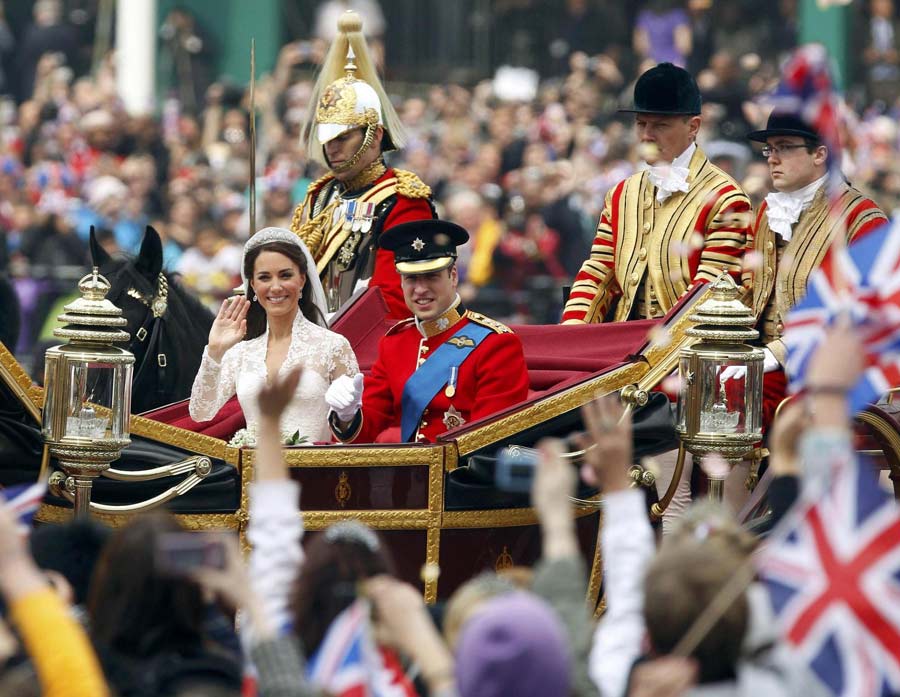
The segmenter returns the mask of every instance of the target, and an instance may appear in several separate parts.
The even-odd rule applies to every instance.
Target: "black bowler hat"
[[[378,243],[380,247],[394,252],[396,269],[403,274],[417,274],[428,273],[449,267],[457,257],[457,246],[465,243],[469,238],[467,231],[460,226],[448,221],[433,219],[425,219],[404,223],[390,228],[381,234]]]
[[[634,107],[629,109],[620,109],[620,113],[641,113],[667,115],[698,115],[701,111],[701,97],[697,84],[689,72],[671,63],[664,62],[646,71],[638,79],[634,88]]]
[[[765,129],[751,132],[746,136],[749,140],[766,144],[768,138],[778,136],[798,136],[819,142],[822,138],[809,124],[798,115],[793,113],[778,113],[772,112],[769,117]]]

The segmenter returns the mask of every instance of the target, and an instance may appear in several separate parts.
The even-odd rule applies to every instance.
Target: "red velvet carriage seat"
[[[625,362],[646,344],[648,331],[657,324],[657,319],[610,324],[588,325],[520,325],[513,328],[523,341],[530,382],[529,398],[526,402],[510,409],[507,413],[514,411],[549,393],[565,388]],[[356,354],[361,370],[368,373],[376,359],[379,340],[395,321],[386,318],[386,306],[378,289],[370,289],[342,311],[332,322],[332,329],[346,336]],[[226,439],[246,424],[237,399],[233,397],[210,422],[200,423],[193,421],[188,414],[188,401],[184,400],[144,414],[145,417],[211,436]]]

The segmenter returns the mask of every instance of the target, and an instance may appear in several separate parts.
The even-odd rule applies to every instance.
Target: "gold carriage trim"
[[[240,526],[240,516],[235,513],[175,513],[174,517],[184,529],[189,531],[210,530],[238,530]],[[73,521],[73,508],[58,506],[52,504],[42,503],[35,515],[36,520],[44,523],[61,524]],[[104,512],[92,511],[90,517],[112,527],[121,527],[133,520],[134,514],[113,514]]]
[[[432,191],[430,187],[422,181],[420,177],[414,173],[410,171],[399,169],[394,169],[394,175],[397,180],[397,193],[408,198],[417,199],[423,199],[432,197]]]

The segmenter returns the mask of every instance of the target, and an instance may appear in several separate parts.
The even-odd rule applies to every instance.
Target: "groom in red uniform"
[[[526,399],[529,383],[521,341],[506,325],[464,308],[457,293],[456,247],[468,241],[468,233],[458,225],[442,220],[421,220],[398,225],[381,234],[380,247],[393,251],[404,299],[414,317],[392,326],[380,343],[378,357],[364,385],[348,377],[325,396],[332,409],[330,420],[335,435],[344,442],[433,442],[440,433],[500,411]]]

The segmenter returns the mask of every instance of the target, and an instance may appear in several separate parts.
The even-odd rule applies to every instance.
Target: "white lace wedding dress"
[[[282,418],[282,430],[289,434],[297,432],[311,443],[332,441],[327,419],[329,409],[323,397],[333,380],[342,375],[352,376],[359,372],[356,358],[346,338],[311,322],[298,312],[293,324],[291,342],[286,358],[279,370],[281,376],[298,364],[305,368],[294,397]],[[200,422],[211,420],[226,402],[236,393],[247,422],[248,432],[255,438],[259,415],[257,395],[267,380],[266,362],[268,334],[268,329],[260,337],[240,342],[225,353],[220,364],[216,363],[205,348],[200,368],[192,387],[189,408],[191,418]]]

